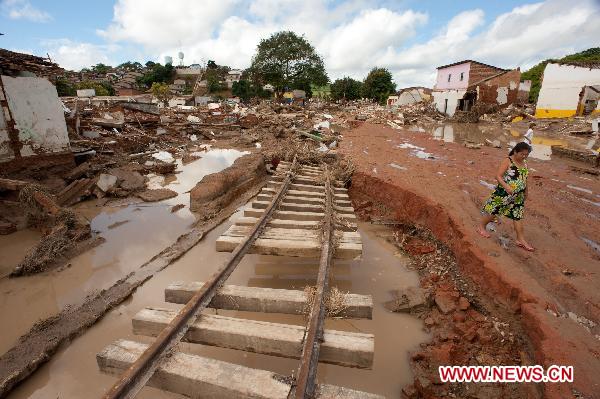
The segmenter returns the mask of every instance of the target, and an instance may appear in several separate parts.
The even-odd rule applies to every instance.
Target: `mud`
[[[405,268],[409,260],[387,241],[392,237],[392,231],[384,227],[359,224],[364,247],[363,260],[337,261],[332,269],[332,286],[346,292],[374,295],[373,320],[327,320],[326,328],[375,334],[375,361],[373,370],[354,369],[333,365],[319,364],[319,381],[381,394],[391,398],[400,396],[402,387],[412,381],[408,353],[419,348],[419,344],[430,337],[423,330],[423,323],[413,316],[388,312],[382,304],[390,298],[390,290],[413,287],[418,284],[418,274]],[[35,374],[13,391],[12,398],[42,398],[59,396],[63,398],[98,397],[115,382],[114,377],[99,374],[94,355],[109,343],[120,338],[128,338],[148,343],[150,338],[131,335],[131,319],[140,309],[149,306],[178,309],[180,305],[165,303],[163,291],[173,281],[205,280],[218,268],[228,254],[214,252],[214,240],[233,223],[228,221],[215,229],[179,260],[156,275],[133,294],[130,300],[116,307],[84,334],[65,347]],[[246,255],[227,283],[233,284],[275,288],[302,289],[307,285],[314,285],[319,264],[315,260],[257,255]],[[286,375],[292,374],[298,366],[297,360],[254,354],[234,350],[182,343],[181,350],[252,367],[271,370]],[[306,320],[301,316],[229,311],[218,311],[224,315],[268,321],[304,325]],[[150,388],[144,388],[139,398],[180,397]]]
[[[593,398],[600,390],[596,377],[600,372],[600,341],[596,338],[599,315],[598,278],[594,270],[598,268],[599,257],[579,237],[598,240],[597,208],[582,199],[591,200],[600,193],[600,180],[581,175],[569,168],[570,163],[557,158],[547,161],[530,159],[530,196],[527,200],[525,222],[526,235],[537,249],[536,253],[527,253],[514,246],[512,225],[506,222],[497,227],[492,239],[486,240],[478,236],[475,230],[481,204],[491,191],[478,181],[492,182],[497,165],[506,155],[506,150],[489,147],[473,150],[456,143],[442,142],[420,132],[401,131],[373,125],[365,125],[345,133],[341,151],[351,157],[356,167],[350,192],[357,210],[363,208],[367,214],[381,214],[392,222],[401,222],[427,229],[455,255],[459,272],[472,281],[471,288],[502,311],[513,313],[517,329],[522,328],[526,342],[532,346],[531,357],[536,363],[546,366],[553,364],[574,365],[577,375],[574,384],[545,384],[543,393],[549,398],[568,397],[578,392]],[[433,154],[433,159],[420,160],[408,149],[397,148],[402,143],[409,143]],[[590,328],[568,316],[569,312],[592,321],[596,327]],[[567,189],[568,184],[583,181],[581,185],[593,194]],[[402,166],[406,170],[390,167],[391,163]],[[573,273],[567,275],[562,272],[567,268]]]
[[[190,192],[190,209],[198,214],[200,218],[208,217],[219,210],[225,205],[245,191],[248,187],[263,179],[266,175],[265,160],[261,154],[249,154],[239,158],[228,168],[217,174],[206,175]]]
[[[29,332],[21,337],[16,345],[0,357],[0,396],[4,395],[11,390],[13,386],[25,378],[51,357],[62,343],[71,339],[80,334],[88,327],[92,325],[108,311],[125,300],[143,283],[178,259],[201,240],[205,234],[226,219],[241,205],[257,194],[262,185],[252,187],[234,202],[225,207],[213,219],[196,227],[190,232],[179,237],[175,244],[168,247],[149,261],[123,279],[118,281],[111,287],[93,296],[88,297],[81,306],[74,308],[68,307],[55,316],[36,323]]]

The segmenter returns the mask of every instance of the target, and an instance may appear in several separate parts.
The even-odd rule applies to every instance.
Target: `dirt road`
[[[599,254],[600,182],[598,176],[572,171],[567,161],[553,158],[549,160],[530,159],[529,197],[526,203],[525,229],[527,238],[537,249],[535,253],[528,253],[514,245],[514,233],[511,220],[503,220],[490,239],[481,238],[475,231],[482,203],[491,192],[497,167],[508,151],[504,148],[485,147],[473,150],[460,144],[437,140],[427,133],[393,129],[380,125],[364,124],[355,129],[345,132],[340,151],[351,157],[357,168],[353,178],[351,193],[357,209],[382,207],[390,211],[394,219],[427,228],[454,252],[461,271],[475,282],[480,294],[514,312],[532,346],[535,362],[547,366],[554,364],[575,366],[575,381],[572,387],[562,384],[546,384],[545,393],[548,397],[570,397],[575,392],[581,392],[587,397],[597,397],[600,387],[597,377],[600,373],[600,297]],[[369,198],[373,203],[357,200]]]

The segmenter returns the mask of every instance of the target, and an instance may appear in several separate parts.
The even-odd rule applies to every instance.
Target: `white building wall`
[[[584,86],[596,85],[600,84],[600,68],[593,69],[575,66],[555,64],[549,63],[544,70],[543,78],[536,109],[536,117],[566,117],[575,115],[579,102],[579,94]]]
[[[3,83],[7,101],[19,135],[19,139],[23,145],[20,155],[24,157],[39,154],[65,152],[70,151],[70,146],[63,108],[62,104],[58,97],[55,86],[46,79],[34,77],[14,77],[2,76],[1,78]]]
[[[446,90],[442,91],[433,91],[433,100],[437,110],[443,113],[445,112],[448,116],[452,116],[455,112],[458,105],[458,101],[462,99],[466,92],[466,90]],[[447,108],[445,105],[447,99]]]

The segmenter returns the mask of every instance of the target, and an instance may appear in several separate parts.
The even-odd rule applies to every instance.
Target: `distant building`
[[[387,106],[400,106],[420,102],[427,101],[431,101],[432,95],[431,97],[432,90],[428,88],[422,87],[409,87],[401,90],[395,95],[388,97]]]
[[[113,86],[118,96],[126,96],[135,95],[143,93],[139,88],[136,80],[144,75],[140,72],[134,71],[128,71],[121,76]]]
[[[225,81],[227,85],[227,87],[231,89],[233,85],[234,82],[236,82],[240,81],[242,75],[242,71],[240,70],[230,70],[225,78]]]
[[[585,63],[548,63],[545,68],[536,108],[536,118],[560,118],[581,115],[600,114],[600,63],[593,64]]]
[[[432,93],[437,110],[450,116],[454,114],[456,110],[469,111],[473,105],[479,102],[502,106],[506,106],[516,102],[520,80],[520,69],[508,70],[471,60],[466,60],[455,63],[438,67],[437,79]]]

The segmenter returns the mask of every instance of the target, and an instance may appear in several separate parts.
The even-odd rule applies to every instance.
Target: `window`
[[[460,77],[460,81],[463,81],[464,77],[464,72],[461,72]]]
[[[451,80],[451,74],[448,75],[448,80],[446,81],[450,82]]]

